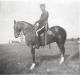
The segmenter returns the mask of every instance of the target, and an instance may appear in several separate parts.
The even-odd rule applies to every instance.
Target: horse
[[[35,29],[36,27],[30,23],[23,21],[18,21],[14,20],[14,34],[15,38],[18,38],[19,37],[21,32],[23,32],[23,34],[25,37],[26,45],[29,46],[29,47],[31,51],[33,61],[31,66],[30,69],[31,70],[33,70],[36,65],[35,55],[36,43],[37,45],[36,38],[36,30]],[[65,29],[61,27],[56,25],[57,26],[54,26],[48,29],[47,33],[46,31],[47,35],[47,39],[45,40],[47,40],[47,44],[46,45],[50,44],[54,42],[56,42],[60,50],[60,62],[59,62],[61,65],[64,61],[65,51],[65,45],[64,47],[66,40],[67,34]],[[44,35],[41,35],[41,41],[37,41],[40,43],[39,48],[42,46],[45,46]]]

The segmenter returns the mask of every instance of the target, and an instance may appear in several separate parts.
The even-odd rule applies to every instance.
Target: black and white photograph
[[[4,75],[2,74],[9,75],[51,75],[80,75],[80,55],[79,57],[80,51],[80,0],[0,0],[0,75]]]

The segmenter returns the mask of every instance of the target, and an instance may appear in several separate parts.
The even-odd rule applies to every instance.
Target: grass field
[[[59,64],[60,57],[60,53],[58,48],[56,44],[56,43],[51,44],[51,49],[47,48],[49,47],[47,46],[44,48],[43,48],[36,50],[36,60],[38,63],[38,64],[34,70],[30,72],[29,69],[30,66],[32,62],[32,58],[31,55],[30,50],[26,45],[18,44],[0,44],[0,74],[45,74],[47,75],[52,74],[56,75],[54,74],[58,75],[57,74],[63,75],[72,74],[70,75],[75,74],[73,75],[78,74],[80,75],[80,62],[79,58],[80,60],[79,56],[80,50],[79,52],[80,44],[76,41],[67,41],[65,45],[66,50],[65,55],[65,60],[63,64]]]

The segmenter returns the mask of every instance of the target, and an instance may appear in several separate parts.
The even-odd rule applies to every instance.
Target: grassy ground
[[[76,41],[67,41],[65,45],[66,50],[65,55],[65,62],[63,64],[59,64],[60,57],[60,53],[58,48],[56,44],[56,43],[51,44],[51,48],[50,50],[47,46],[44,48],[42,48],[38,50],[36,50],[36,60],[38,63],[36,67],[33,71],[32,70],[30,73],[29,68],[32,62],[32,58],[31,56],[30,49],[25,45],[18,44],[14,45],[2,44],[0,46],[0,74],[45,74],[47,75],[52,74],[56,75],[58,74],[62,75],[71,74],[80,74],[80,62],[79,58],[80,60],[79,56],[80,50],[79,52],[80,44]]]

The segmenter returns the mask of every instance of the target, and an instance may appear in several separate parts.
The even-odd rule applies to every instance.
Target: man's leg
[[[40,34],[44,32],[45,31],[45,27],[43,25],[43,27],[37,30],[36,33],[37,39],[36,37],[37,43],[37,47],[39,48],[41,41]]]
[[[36,31],[36,36],[40,35],[38,33],[42,34],[41,33],[43,32],[41,32],[44,28],[44,26],[40,28]]]

